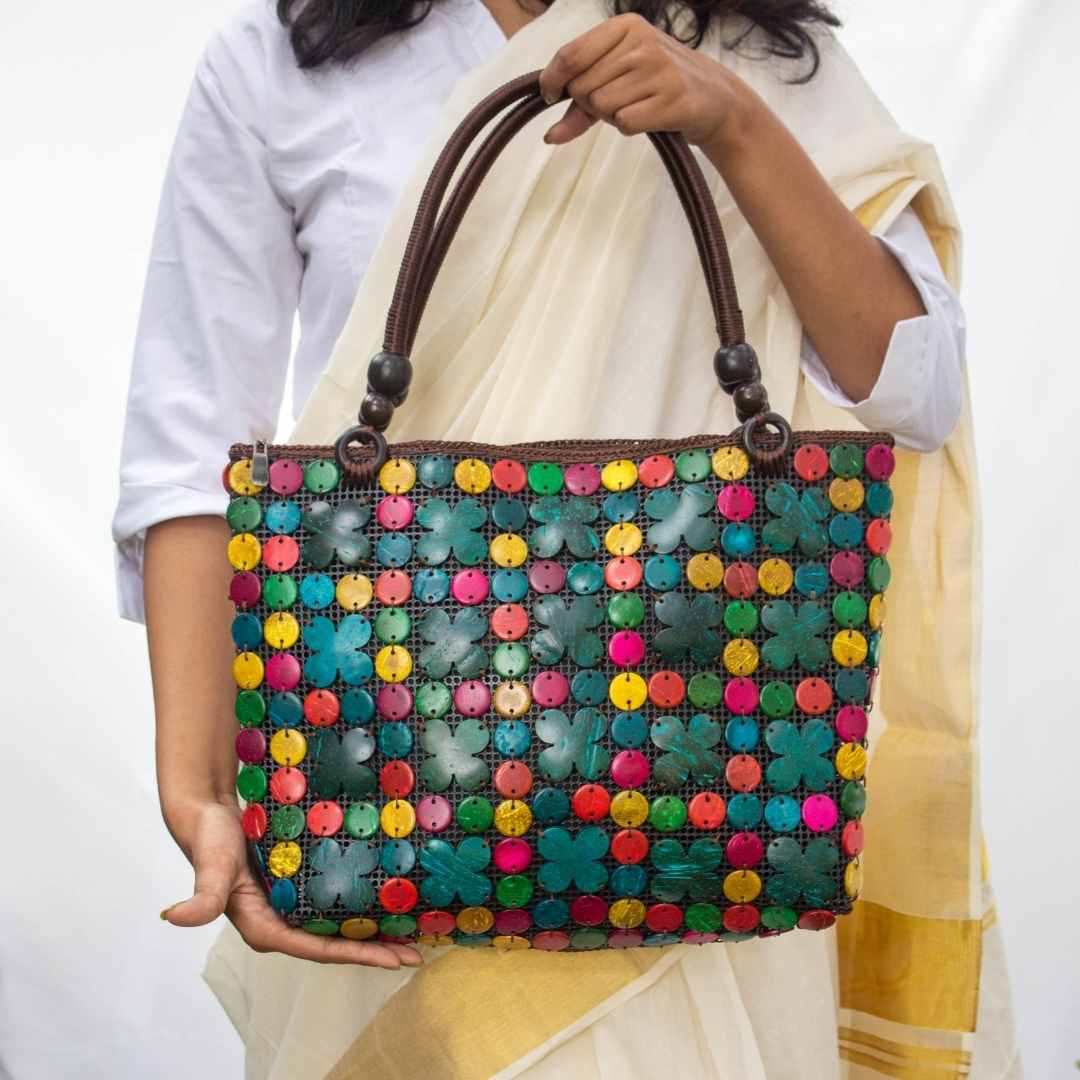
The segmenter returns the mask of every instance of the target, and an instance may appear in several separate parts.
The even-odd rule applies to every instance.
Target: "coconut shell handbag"
[[[742,424],[729,434],[689,434],[678,440],[555,441],[503,446],[431,441],[388,445],[382,433],[408,395],[411,345],[430,290],[463,213],[504,144],[544,107],[535,72],[508,83],[475,106],[452,136],[429,177],[405,251],[381,351],[372,361],[358,422],[330,446],[234,444],[226,469],[234,623],[238,775],[243,828],[272,906],[291,923],[317,934],[475,946],[572,950],[729,941],[829,926],[850,909],[860,883],[867,719],[877,669],[889,564],[893,438],[885,432],[797,431],[770,409],[755,353],[745,340],[725,239],[705,179],[681,135],[649,134],[677,190],[700,255],[721,341],[713,367]],[[455,168],[490,123],[490,130],[450,193]]]

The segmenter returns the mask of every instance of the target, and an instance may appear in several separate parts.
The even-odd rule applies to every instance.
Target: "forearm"
[[[726,75],[733,80],[732,93],[736,103],[716,137],[700,147],[721,174],[734,199],[777,270],[807,334],[838,385],[855,402],[868,397],[881,370],[895,323],[926,313],[914,284],[892,254],[869,233],[839,198],[792,134],[759,96],[734,75]]]
[[[144,569],[146,620],[156,716],[156,761],[159,793],[163,814],[175,836],[186,811],[208,800],[235,803],[235,722],[232,706],[234,688],[229,661],[233,653],[229,633],[232,611],[228,597],[229,569],[224,553],[229,533],[224,520],[214,516],[194,516],[163,521],[147,530]]]

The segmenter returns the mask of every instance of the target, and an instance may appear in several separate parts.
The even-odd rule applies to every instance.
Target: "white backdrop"
[[[0,322],[9,389],[2,431],[4,535],[10,545],[1,596],[9,614],[0,631],[8,702],[2,793],[6,815],[0,945],[0,1078],[237,1078],[242,1068],[238,1041],[197,973],[214,930],[184,931],[159,922],[158,909],[189,894],[190,872],[159,821],[153,784],[151,711],[142,630],[115,620],[109,527],[130,350],[158,191],[174,127],[197,53],[230,0],[9,4],[0,63],[1,203],[4,213]],[[1068,486],[1080,384],[1071,337],[1077,277],[1070,257],[1080,244],[1075,137],[1080,101],[1075,76],[1080,16],[1075,0],[843,0],[847,42],[900,123],[939,146],[966,232],[964,289],[985,517],[986,570],[983,786],[986,825],[1028,1076],[1037,1080],[1069,1075],[1080,1052],[1080,891],[1075,836],[1080,738],[1076,700],[1076,497]],[[1038,520],[1051,551],[1033,558]],[[1061,463],[1037,478],[1029,470]]]

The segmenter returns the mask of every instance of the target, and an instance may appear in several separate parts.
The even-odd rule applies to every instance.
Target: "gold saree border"
[[[883,1076],[907,1080],[964,1080],[970,1073],[974,1060],[974,1036],[969,1033],[913,1027],[842,1009],[838,1018],[838,1050],[845,1076],[853,1080],[872,1080]]]
[[[579,953],[453,948],[420,970],[388,1001],[332,1069],[326,1080],[417,1080],[487,1080],[571,1028],[595,1009],[644,988],[680,959],[687,946],[675,945],[656,949],[605,950]]]
[[[947,1065],[936,1065],[914,1061],[898,1061],[851,1046],[841,1045],[838,1053],[853,1080],[859,1080],[866,1075],[891,1077],[897,1080],[962,1080],[970,1075],[969,1066],[963,1064]]]
[[[972,1061],[972,1051],[962,1047],[938,1047],[908,1044],[842,1025],[838,1028],[839,1056],[848,1066],[858,1066],[860,1071],[867,1070],[902,1080],[961,1080],[969,1075]]]
[[[978,979],[982,946],[983,920],[935,919],[906,915],[860,899],[850,915],[838,921],[840,999],[843,1007],[874,1015],[908,1026],[964,1032],[974,1032],[978,1005]]]
[[[904,1044],[867,1033],[851,1027],[839,1026],[838,1033],[841,1045],[849,1045],[856,1049],[860,1048],[890,1058],[937,1067],[955,1066],[969,1067],[972,1059],[971,1051],[960,1049],[914,1046]]]
[[[974,735],[978,700],[972,627],[979,611],[974,560],[978,560],[978,509],[970,409],[966,403],[958,426],[942,450],[930,456],[897,452],[896,498],[908,514],[905,530],[898,532],[890,559],[901,591],[886,620],[912,638],[938,614],[944,616],[949,647],[938,653],[925,633],[915,638],[911,655],[891,656],[886,628],[881,697],[886,723],[870,770],[871,824],[876,800],[889,828],[868,848],[866,886],[851,915],[838,921],[839,1053],[848,1080],[879,1076],[908,1080],[950,1080],[968,1076],[972,1057],[966,1045],[976,1025],[985,920],[994,914],[977,910],[972,901],[988,871],[979,821]],[[920,218],[948,280],[958,283],[959,251],[957,232],[939,218],[931,189],[913,173],[889,183],[853,211],[867,230],[881,232],[909,202]]]

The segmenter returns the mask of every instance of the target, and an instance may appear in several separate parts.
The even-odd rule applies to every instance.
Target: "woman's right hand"
[[[225,913],[247,944],[257,952],[276,952],[316,962],[366,965],[391,969],[422,964],[421,954],[409,945],[318,936],[289,926],[271,906],[264,890],[248,865],[246,841],[240,823],[240,809],[234,798],[223,797],[220,801],[203,800],[175,809],[165,808],[166,826],[195,869],[193,897],[176,903],[161,913],[162,918],[175,926],[188,927],[206,925]]]
[[[224,913],[251,948],[325,963],[350,963],[394,969],[423,963],[421,953],[409,945],[324,937],[290,927],[273,908],[250,867],[235,788],[236,773],[234,699],[236,689],[231,672],[233,649],[229,631],[234,612],[227,595],[231,569],[223,556],[230,532],[224,520],[213,515],[164,520],[148,529],[144,557],[144,584],[155,707],[157,776],[160,805],[168,829],[195,870],[194,895],[162,911],[162,918],[176,926],[206,925]]]

